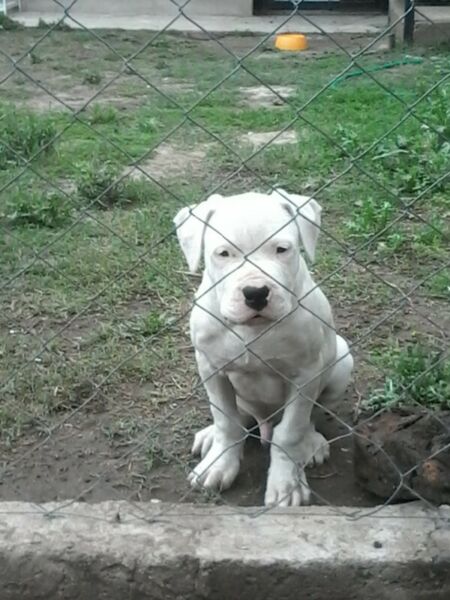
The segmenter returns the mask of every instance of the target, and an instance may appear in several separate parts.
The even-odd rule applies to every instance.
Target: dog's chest
[[[295,380],[298,375],[300,366],[304,360],[304,352],[295,328],[272,329],[269,333],[258,336],[258,332],[253,333],[253,340],[247,341],[238,338],[232,332],[217,328],[211,330],[197,329],[192,337],[196,349],[202,353],[212,367],[228,377],[235,390],[240,407],[260,421],[268,417],[276,410],[283,405],[289,392],[289,382]]]
[[[192,335],[193,343],[196,349],[204,354],[210,364],[217,369],[226,372],[240,372],[252,374],[256,377],[265,372],[271,375],[278,375],[288,377],[295,377],[300,364],[304,363],[304,354],[310,350],[301,344],[296,328],[273,328],[267,333],[262,329],[260,334],[257,329],[251,333],[252,339],[245,330],[236,332],[224,330],[224,328],[215,326],[210,328],[206,327],[193,328]]]
[[[241,370],[234,370],[228,371],[227,375],[236,393],[238,404],[242,408],[247,412],[251,414],[258,420],[262,420],[270,416],[276,409],[284,404],[287,386],[281,377],[262,371],[257,372]]]

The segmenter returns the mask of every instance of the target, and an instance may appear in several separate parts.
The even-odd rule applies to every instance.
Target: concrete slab
[[[154,504],[130,504],[123,502],[108,502],[95,505],[76,503],[59,509],[57,504],[39,505],[12,502],[0,504],[0,597],[4,600],[113,600],[117,599],[162,600],[189,599],[210,600],[236,598],[243,600],[282,598],[286,600],[310,599],[357,600],[442,600],[450,598],[450,506],[432,510],[421,507],[416,503],[371,509],[371,516],[363,516],[350,508],[308,507],[288,509],[275,509],[255,516],[256,509]]]
[[[259,34],[269,34],[277,30],[286,32],[299,31],[305,33],[320,33],[321,30],[330,33],[377,34],[387,26],[387,16],[379,14],[329,14],[305,13],[313,20],[314,26],[298,15],[286,22],[286,16],[257,16],[241,17],[195,16],[194,23],[184,17],[180,16],[172,23],[174,17],[142,14],[138,16],[124,16],[105,14],[84,13],[71,11],[74,17],[85,27],[92,29],[112,29],[160,31],[166,28],[171,31],[200,32],[202,28],[208,32],[221,33],[242,32]],[[48,22],[54,22],[62,17],[62,12],[30,12],[20,12],[13,17],[27,27],[35,27],[38,23],[40,18]],[[79,26],[69,19],[65,20],[70,26],[77,27]]]
[[[405,5],[404,0],[389,0],[389,21],[392,26],[392,34],[394,42],[401,45],[405,43],[413,43],[423,45],[435,45],[444,42],[450,41],[450,6],[417,6],[412,9],[405,12]]]
[[[414,40],[417,44],[434,45],[443,42],[450,42],[450,6],[418,6],[415,12],[415,17]]]

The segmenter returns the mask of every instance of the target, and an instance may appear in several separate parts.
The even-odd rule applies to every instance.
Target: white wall
[[[70,11],[73,15],[80,14],[101,14],[135,16],[174,15],[178,12],[176,6],[169,0],[78,0]],[[252,15],[253,0],[191,0],[184,9],[187,15],[224,16],[248,16]],[[27,11],[51,13],[59,13],[63,11],[53,0],[22,0],[22,10]],[[71,5],[71,0],[60,0],[61,4],[67,6]],[[181,4],[186,0],[176,0]]]

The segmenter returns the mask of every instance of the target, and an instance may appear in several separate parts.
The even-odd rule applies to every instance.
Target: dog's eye
[[[224,257],[229,257],[229,252],[227,250],[223,250],[219,252],[219,256]]]
[[[277,254],[281,254],[286,252],[287,250],[287,248],[282,246],[278,246],[276,249]]]

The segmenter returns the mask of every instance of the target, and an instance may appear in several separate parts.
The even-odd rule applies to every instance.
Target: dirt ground
[[[26,437],[10,458],[10,464],[0,483],[0,495],[3,500],[25,499],[34,502],[74,499],[82,501],[100,501],[110,499],[178,501],[193,502],[203,501],[201,493],[190,490],[186,478],[185,460],[193,466],[196,461],[189,458],[189,447],[192,442],[192,431],[184,426],[183,412],[190,410],[184,402],[182,411],[177,411],[173,420],[166,421],[164,429],[158,428],[158,437],[166,436],[167,440],[157,452],[150,465],[149,453],[135,447],[133,443],[109,440],[103,432],[114,419],[109,412],[75,417],[47,440],[43,437],[35,450],[36,436]],[[318,428],[331,440],[338,438],[331,446],[331,458],[324,466],[308,469],[308,479],[313,491],[313,503],[346,506],[372,506],[378,503],[377,499],[365,493],[353,480],[352,439],[346,427],[336,422],[333,416],[322,414],[317,416]],[[223,503],[248,506],[263,504],[265,479],[269,462],[269,451],[255,439],[248,439],[246,445],[242,468],[237,480],[230,490],[222,494]],[[351,399],[347,399],[334,409],[340,418],[351,424],[353,409]],[[190,402],[196,404],[194,411],[206,420],[206,399],[198,398]],[[174,435],[178,437],[175,461],[173,446],[169,438]],[[151,439],[140,444],[146,449]],[[20,464],[14,466],[16,459]]]
[[[51,420],[40,433],[33,431],[24,435],[9,449],[3,446],[3,461],[6,468],[0,480],[0,498],[4,500],[24,500],[38,502],[70,500],[93,501],[120,499],[135,501],[196,502],[214,502],[234,505],[249,506],[262,504],[270,452],[255,439],[247,439],[241,471],[235,484],[221,495],[206,495],[190,489],[186,479],[188,471],[198,460],[189,455],[194,433],[210,422],[207,400],[196,379],[188,385],[189,393],[172,394],[170,405],[156,414],[149,404],[154,393],[154,384],[150,381],[137,385],[124,384],[121,388],[121,401],[112,403],[99,393],[85,410],[72,412],[63,418],[64,424],[60,427],[61,415],[55,420],[59,427],[53,432]],[[312,504],[368,507],[380,504],[380,499],[359,488],[354,476],[352,431],[361,398],[379,374],[370,370],[365,362],[367,358],[363,349],[356,353],[355,380],[343,400],[326,406],[326,412],[317,408],[313,416],[317,427],[331,443],[331,458],[325,465],[306,470],[312,490]],[[368,312],[362,302],[351,307],[336,310],[337,327],[343,335],[355,338],[370,323],[386,312],[386,306]],[[431,335],[436,333],[435,325],[419,318],[409,305],[377,332],[381,338],[395,331],[399,339],[410,342],[419,326]],[[450,328],[449,311],[442,302],[422,303],[417,302],[418,311]],[[185,331],[180,341],[185,349],[183,361],[195,379],[195,360]],[[89,334],[92,323],[83,328],[78,322],[74,335],[78,343]],[[80,386],[81,401],[92,393],[91,386]],[[137,303],[130,309],[139,312],[144,307]]]

